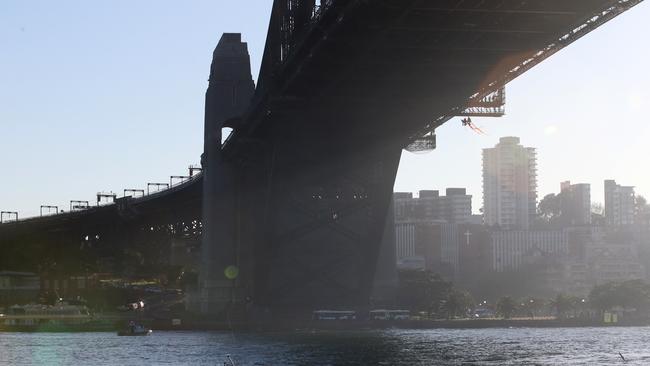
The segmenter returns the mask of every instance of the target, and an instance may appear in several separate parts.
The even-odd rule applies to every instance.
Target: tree
[[[564,219],[568,221],[571,216],[571,205],[566,204],[572,193],[568,190],[564,190],[557,194],[552,193],[547,195],[539,202],[537,210],[537,221],[539,226],[556,226],[562,224]]]
[[[602,312],[613,309],[614,307],[633,308],[637,310],[646,310],[650,309],[650,285],[641,280],[631,280],[618,283],[617,281],[595,286],[591,291],[589,297],[590,303],[598,310]]]
[[[474,301],[470,294],[466,291],[453,289],[448,293],[445,303],[444,309],[446,313],[448,320],[458,315],[465,316],[468,310],[474,305]]]
[[[543,220],[548,223],[553,223],[561,214],[561,200],[560,196],[562,193],[557,195],[552,193],[547,195],[538,203],[538,216]]]
[[[433,311],[437,311],[439,304],[445,300],[452,288],[451,282],[443,280],[442,277],[429,271],[419,270],[405,270],[399,272],[399,279],[398,300],[400,305],[408,307],[411,311],[425,311],[430,314]]]
[[[603,205],[600,203],[596,202],[591,204],[591,212],[592,224],[598,226],[604,226],[605,224],[604,211]]]
[[[613,282],[609,282],[604,284],[595,286],[590,292],[589,297],[590,303],[598,310],[602,312],[609,310],[616,306],[619,300],[617,297],[617,290],[618,284]]]
[[[591,205],[591,213],[603,216],[604,214],[604,208],[602,203],[597,202],[593,202]]]
[[[529,297],[529,298],[525,300],[524,305],[526,310],[528,314],[531,318],[534,318],[544,306],[545,302],[543,299],[534,297]]]
[[[573,310],[575,310],[577,298],[561,294],[558,294],[550,303],[551,306],[556,313],[557,318],[566,318],[568,313]]]
[[[513,270],[506,270],[502,272],[493,271],[481,274],[468,290],[477,298],[490,298],[497,299],[503,296],[511,296],[515,298],[526,298],[530,296],[549,298],[557,292],[549,285],[548,277],[550,272],[553,272],[554,259],[550,257],[544,257]]]
[[[497,313],[501,315],[506,319],[510,319],[511,317],[517,309],[517,304],[514,299],[509,296],[504,296],[497,301],[496,307]]]

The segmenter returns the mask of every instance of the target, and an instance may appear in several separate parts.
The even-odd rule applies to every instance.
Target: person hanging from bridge
[[[470,117],[469,116],[464,118],[461,121],[463,126],[467,126],[475,132],[479,134],[485,135],[487,134],[474,124],[473,123]]]

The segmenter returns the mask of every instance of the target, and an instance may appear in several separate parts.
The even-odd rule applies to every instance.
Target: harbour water
[[[7,365],[182,365],[223,365],[227,354],[231,355],[236,365],[479,365],[645,365],[650,364],[650,327],[614,327],[610,328],[514,328],[463,330],[406,330],[360,331],[302,331],[290,333],[271,333],[247,334],[223,332],[155,332],[149,337],[119,337],[114,333],[0,333],[0,365]]]

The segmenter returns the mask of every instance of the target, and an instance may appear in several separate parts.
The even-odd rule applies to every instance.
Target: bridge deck
[[[469,100],[501,86],[555,52],[624,11],[637,4],[640,0],[392,0],[357,1],[330,0],[320,2],[324,5],[309,25],[289,37],[281,21],[288,18],[282,7],[287,1],[275,1],[264,59],[254,103],[227,142],[225,150],[234,157],[245,159],[253,149],[279,133],[285,134],[284,141],[314,151],[325,147],[331,151],[346,154],[365,147],[389,142],[403,146],[415,137],[432,129],[466,106]],[[42,232],[47,233],[110,225],[127,220],[166,221],[181,215],[200,215],[201,189],[200,178],[161,193],[131,200],[125,205],[116,204],[83,211],[26,220],[0,225],[0,241],[27,233]],[[300,141],[307,134],[320,138]]]
[[[197,174],[191,179],[173,186],[168,189],[146,195],[142,197],[135,197],[119,198],[115,203],[93,206],[85,210],[71,211],[57,214],[34,217],[8,222],[0,225],[0,238],[5,239],[34,232],[59,232],[83,226],[89,231],[93,231],[92,226],[103,226],[111,222],[135,220],[140,220],[144,217],[160,217],[161,213],[169,212],[179,213],[183,211],[195,212],[193,216],[200,216],[200,209],[202,182],[202,174]]]

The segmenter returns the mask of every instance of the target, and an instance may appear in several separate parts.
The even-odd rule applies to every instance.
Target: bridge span
[[[46,256],[56,256],[55,246],[75,246],[92,239],[105,255],[113,245],[127,246],[152,239],[147,235],[201,237],[202,265],[194,310],[217,316],[235,308],[250,314],[306,314],[313,309],[330,307],[365,308],[368,304],[401,150],[421,151],[435,148],[435,128],[455,116],[502,115],[507,83],[581,37],[636,5],[642,0],[274,0],[258,84],[252,81],[248,51],[239,34],[225,34],[215,50],[206,97],[205,142],[201,175],[170,190],[141,198],[123,199],[110,206],[0,225],[0,246],[21,258],[29,255],[23,248],[35,248]],[[234,131],[222,145],[222,129],[228,127]],[[45,258],[25,259],[33,267]]]

